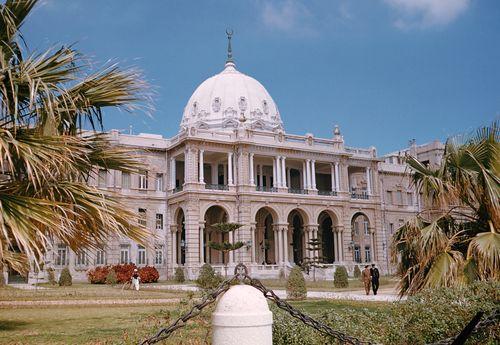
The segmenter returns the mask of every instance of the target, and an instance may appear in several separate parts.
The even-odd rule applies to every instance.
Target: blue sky
[[[233,53],[239,70],[256,78],[266,87],[278,105],[287,132],[298,134],[312,133],[320,137],[331,137],[334,124],[339,124],[347,145],[362,147],[376,146],[380,154],[405,147],[411,138],[422,143],[475,129],[500,117],[500,2],[496,0],[355,0],[263,1],[257,0],[223,1],[205,1],[43,0],[22,29],[31,50],[42,50],[58,44],[76,43],[76,47],[102,65],[110,59],[119,61],[125,66],[140,67],[156,91],[153,119],[140,113],[134,114],[112,111],[107,113],[106,128],[128,129],[132,124],[134,132],[148,132],[171,136],[177,133],[185,103],[200,82],[223,69],[226,51],[225,27],[234,28]]]

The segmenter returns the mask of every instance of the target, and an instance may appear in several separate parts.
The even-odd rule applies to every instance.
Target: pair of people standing
[[[369,265],[366,265],[363,271],[362,272],[362,280],[364,284],[366,295],[369,295],[370,289],[370,287],[372,287],[374,295],[377,295],[377,293],[379,286],[379,280],[380,276],[378,268],[375,267],[375,263],[374,265],[373,263],[371,269]]]

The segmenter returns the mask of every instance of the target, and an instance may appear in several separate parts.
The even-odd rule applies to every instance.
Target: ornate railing
[[[325,190],[318,190],[318,195],[327,196],[338,196],[337,191]]]
[[[276,192],[278,191],[277,188],[273,187],[260,186],[256,186],[256,191],[267,192]]]
[[[229,190],[229,186],[224,184],[205,184],[205,189],[216,190]]]
[[[364,192],[360,193],[355,192],[351,192],[351,198],[354,199],[361,199],[368,200],[369,198],[369,197],[368,193]]]
[[[304,189],[299,189],[289,188],[288,191],[289,193],[296,194],[308,194],[308,190]]]

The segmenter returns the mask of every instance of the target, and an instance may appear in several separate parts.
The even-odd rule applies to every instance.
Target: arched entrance
[[[303,261],[305,256],[306,244],[304,238],[304,232],[305,216],[302,210],[296,209],[292,210],[288,216],[289,232],[289,236],[292,240],[291,247],[293,254],[293,262],[298,265],[301,265]]]
[[[276,246],[275,241],[275,237],[273,231],[273,226],[277,221],[277,216],[273,209],[267,207],[263,207],[256,212],[255,220],[256,224],[254,253],[256,262],[263,265],[268,264],[277,264],[277,254],[275,251]]]
[[[366,263],[373,261],[373,256],[374,250],[373,245],[373,241],[370,224],[368,218],[363,212],[358,212],[353,215],[351,222],[352,249],[353,255],[353,261],[359,263],[365,262]]]
[[[337,245],[336,241],[334,237],[334,224],[335,224],[333,216],[329,214],[326,210],[320,213],[318,220],[319,227],[318,232],[318,238],[321,244],[321,251],[319,256],[322,258],[324,263],[331,264],[337,260],[335,246]]]
[[[224,257],[223,253],[215,250],[209,247],[208,244],[211,242],[222,242],[228,240],[228,234],[224,234],[214,231],[212,225],[228,221],[228,214],[225,209],[220,206],[210,206],[205,213],[204,218],[205,222],[204,237],[205,241],[204,250],[204,255],[206,263],[215,264],[223,264],[227,263],[228,259],[227,257]]]
[[[175,244],[176,248],[175,263],[181,265],[185,265],[186,255],[186,250],[187,246],[186,239],[185,222],[185,218],[184,211],[180,208],[177,213],[176,220],[177,229],[176,227],[176,237],[175,235],[176,242]]]

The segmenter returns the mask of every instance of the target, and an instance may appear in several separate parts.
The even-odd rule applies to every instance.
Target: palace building
[[[390,273],[389,250],[391,235],[403,222],[421,209],[421,200],[410,183],[403,157],[409,153],[432,165],[438,164],[443,152],[443,144],[436,142],[419,146],[413,143],[407,149],[380,157],[375,148],[357,148],[347,146],[339,128],[335,125],[330,138],[317,138],[313,134],[299,135],[286,132],[277,104],[259,81],[239,71],[232,57],[229,38],[228,58],[222,71],[201,83],[188,100],[182,117],[178,134],[171,138],[150,134],[129,135],[110,130],[110,135],[116,144],[126,147],[140,156],[147,169],[138,175],[100,169],[90,183],[100,188],[117,192],[124,203],[137,211],[139,219],[156,235],[148,249],[125,238],[111,239],[100,251],[73,253],[66,246],[55,243],[51,252],[47,254],[47,264],[57,269],[69,266],[75,279],[85,279],[85,273],[91,266],[132,262],[138,265],[155,265],[161,273],[161,279],[172,276],[175,268],[181,266],[189,278],[197,278],[199,267],[208,262],[221,273],[226,264],[230,268],[240,262],[245,263],[254,277],[277,277],[308,258],[321,257],[325,267],[316,270],[318,279],[332,279],[335,267],[343,264],[351,275],[356,264],[377,263],[383,273]],[[229,241],[244,241],[244,246],[225,257],[207,246],[208,242],[221,241],[220,234],[212,231],[212,224],[223,221],[240,223],[242,227],[229,235]],[[321,243],[321,249],[312,253],[307,243],[316,237]]]

